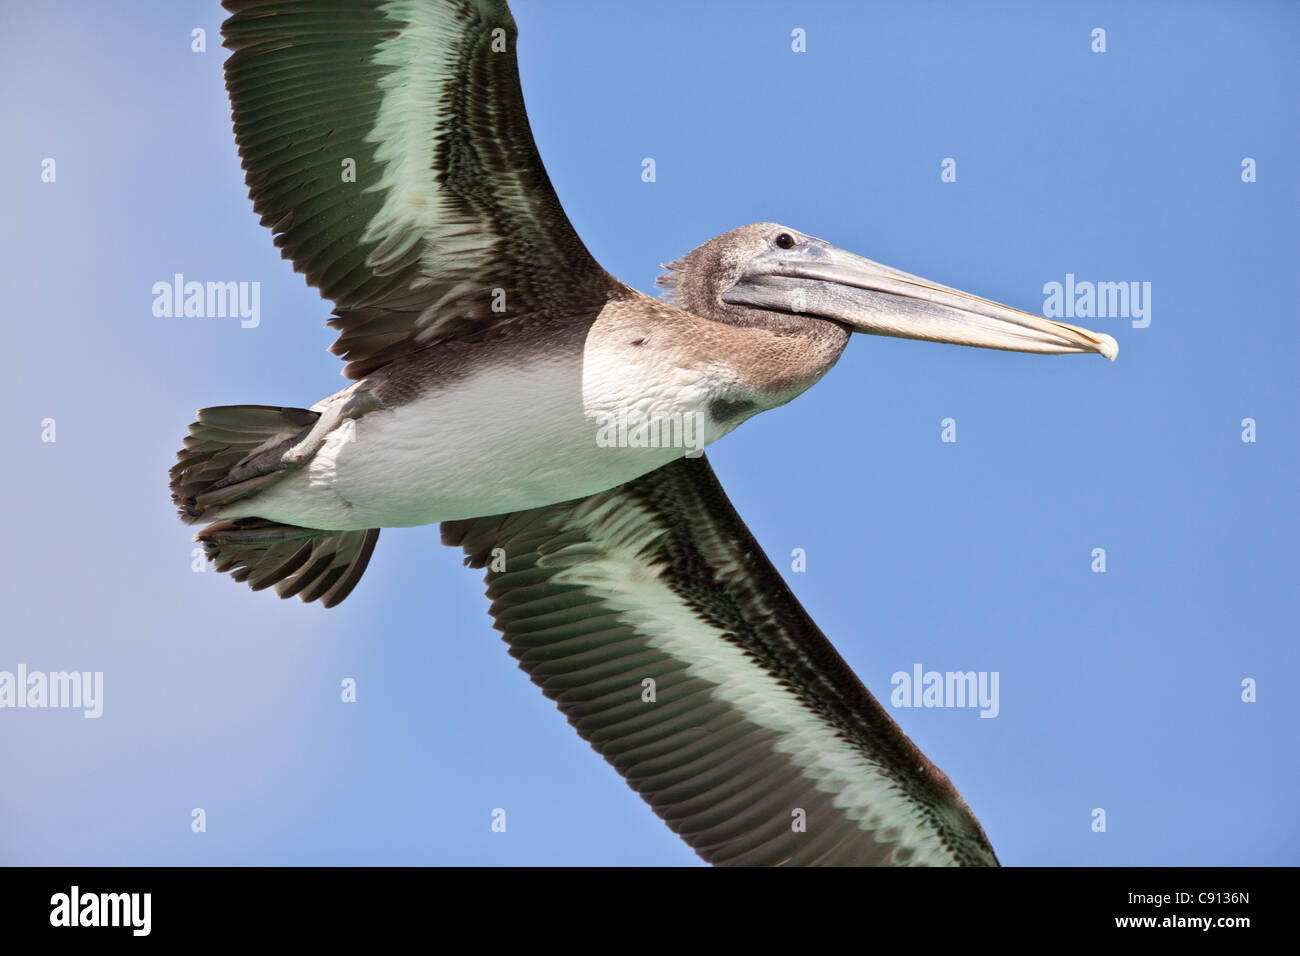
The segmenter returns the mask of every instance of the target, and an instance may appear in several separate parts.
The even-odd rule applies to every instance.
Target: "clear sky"
[[[787,407],[757,417],[710,450],[715,469],[756,536],[783,571],[802,547],[808,567],[786,579],[868,688],[887,702],[892,674],[914,668],[998,672],[1001,710],[990,720],[969,709],[895,709],[895,718],[966,796],[1004,864],[1300,864],[1297,740],[1297,303],[1300,7],[1292,3],[594,3],[517,1],[524,92],[541,153],[574,224],[605,268],[646,292],[665,261],[738,224],[773,219],[890,265],[1035,312],[1049,282],[1150,282],[1148,326],[1111,315],[1078,321],[1119,340],[1120,358],[1034,356],[859,336],[827,379]],[[697,861],[515,667],[490,625],[480,580],[430,527],[385,531],[363,582],[331,612],[191,571],[191,543],[167,499],[166,472],[196,407],[237,402],[306,406],[344,386],[324,322],[330,307],[283,261],[246,200],[222,84],[216,2],[4,4],[0,249],[9,335],[2,571],[6,591],[0,669],[103,671],[103,716],[64,710],[0,710],[0,863],[67,864],[690,864]],[[260,322],[154,317],[151,286],[173,277],[261,283]],[[192,28],[207,30],[207,52],[190,52]],[[340,701],[340,681],[355,678],[358,702]],[[493,809],[507,810],[507,832],[491,832]],[[943,419],[955,419],[957,442],[940,441]],[[806,53],[791,51],[793,29],[806,30]],[[206,811],[206,833],[191,832],[193,809]],[[1106,30],[1106,53],[1092,53],[1094,28]],[[56,182],[41,182],[44,158],[56,160]]]

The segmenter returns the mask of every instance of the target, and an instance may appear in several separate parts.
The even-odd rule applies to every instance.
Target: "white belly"
[[[626,482],[721,437],[727,429],[713,424],[706,407],[725,369],[694,370],[654,367],[655,356],[647,352],[642,365],[629,367],[627,353],[611,354],[589,339],[584,353],[550,361],[485,367],[474,376],[431,389],[409,404],[378,410],[340,424],[306,466],[260,494],[223,511],[222,517],[257,516],[301,526],[338,530],[415,525],[522,510],[589,495]]]

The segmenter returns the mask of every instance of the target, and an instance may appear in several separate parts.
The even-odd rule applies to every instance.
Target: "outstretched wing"
[[[783,582],[731,505],[706,460],[681,459],[618,488],[576,501],[506,515],[443,523],[443,543],[464,547],[469,565],[486,568],[492,614],[514,657],[579,732],[702,858],[716,864],[890,864],[997,865],[997,860],[979,824],[946,776],[921,753],[854,675]]]
[[[330,324],[342,331],[330,350],[347,359],[346,375],[361,377],[413,348],[500,321],[570,313],[603,301],[612,280],[587,253],[558,201],[534,144],[522,97],[515,54],[516,26],[504,0],[349,0],[333,4],[308,0],[224,0],[232,14],[222,26],[224,45],[234,50],[224,65],[237,142],[254,208],[287,258],[337,307]]]

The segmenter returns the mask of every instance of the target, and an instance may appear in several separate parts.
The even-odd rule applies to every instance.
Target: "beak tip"
[[[1099,342],[1099,347],[1097,351],[1103,356],[1113,362],[1114,362],[1118,355],[1119,348],[1115,339],[1109,335],[1102,334],[1098,336]]]

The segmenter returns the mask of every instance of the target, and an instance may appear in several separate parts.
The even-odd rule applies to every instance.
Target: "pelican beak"
[[[767,310],[807,314],[837,322],[857,332],[987,348],[1049,354],[1095,352],[1113,361],[1119,352],[1113,337],[1005,306],[877,263],[810,237],[802,237],[794,249],[773,249],[751,259],[737,283],[721,295],[723,301]]]

